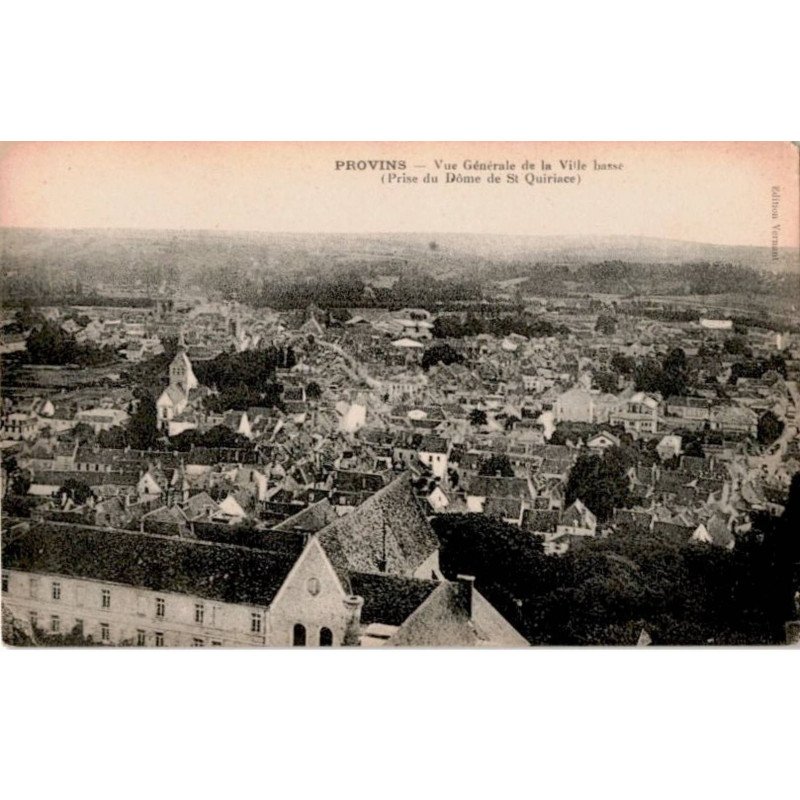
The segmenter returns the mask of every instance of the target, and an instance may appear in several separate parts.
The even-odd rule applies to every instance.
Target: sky
[[[0,144],[0,227],[63,228],[118,228],[343,233],[471,233],[533,235],[634,235],[731,245],[772,246],[774,225],[779,225],[778,246],[800,247],[798,149],[790,143],[224,143],[28,142]],[[417,183],[386,183],[387,171],[336,169],[336,162],[380,160],[406,160],[407,166],[394,174],[417,177]],[[487,184],[487,172],[464,169],[465,159],[515,163],[519,183],[506,183],[509,170],[497,172],[502,182]],[[540,178],[542,159],[554,164],[551,174],[580,176],[580,184],[525,184],[525,172]],[[445,169],[435,169],[436,159],[457,164],[457,174],[481,177],[481,184],[445,183]],[[558,167],[559,159],[582,160],[588,168],[565,172]],[[595,170],[594,162],[623,164],[620,170]],[[427,172],[439,176],[439,183],[421,182]],[[526,160],[536,165],[533,170],[522,169]],[[780,199],[773,206],[775,186]]]

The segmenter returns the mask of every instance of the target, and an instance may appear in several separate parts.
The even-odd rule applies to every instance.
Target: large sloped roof
[[[392,646],[441,647],[528,647],[528,641],[475,589],[472,593],[472,607],[471,614],[464,608],[458,585],[450,582],[439,583],[426,600],[406,619],[386,644]]]
[[[3,566],[7,569],[109,582],[158,591],[181,593],[222,602],[266,606],[271,603],[296,560],[296,554],[253,549],[143,533],[50,523],[41,523],[7,537],[4,533]]]
[[[409,474],[403,474],[371,496],[351,512],[319,531],[319,540],[341,579],[346,582],[349,571],[410,575],[438,548],[439,543],[413,491]]]

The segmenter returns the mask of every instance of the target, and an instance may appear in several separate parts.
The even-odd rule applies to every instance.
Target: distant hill
[[[775,261],[768,247],[739,247],[630,236],[520,236],[436,233],[400,234],[277,234],[257,232],[110,230],[45,230],[0,228],[0,295],[6,298],[49,296],[68,290],[79,295],[85,289],[106,292],[113,290],[150,294],[166,287],[190,286],[213,291],[245,290],[249,292],[276,277],[308,280],[350,272],[365,280],[407,273],[449,280],[500,280],[529,275],[533,265],[553,265],[574,271],[606,262],[622,262],[630,266],[620,290],[630,287],[638,265],[643,268],[639,282],[655,286],[654,267],[693,264],[731,264],[789,278],[792,273],[800,275],[800,252],[781,248]]]

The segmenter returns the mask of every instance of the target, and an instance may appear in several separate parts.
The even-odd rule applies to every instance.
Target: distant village
[[[480,523],[515,546],[532,547],[552,564],[617,537],[647,537],[698,553],[733,553],[754,529],[754,520],[781,520],[800,461],[797,427],[800,336],[795,331],[744,326],[712,313],[674,315],[644,313],[593,297],[532,300],[504,316],[540,322],[537,333],[509,322],[502,333],[469,331],[477,311],[369,308],[269,310],[229,301],[162,295],[140,307],[41,307],[33,324],[8,309],[0,342],[4,375],[0,440],[2,451],[3,619],[5,640],[18,644],[95,644],[145,646],[522,646],[539,643],[515,618],[527,608],[521,596],[488,596],[475,569],[458,572],[458,554],[444,553],[441,531]],[[74,345],[112,354],[96,367],[25,362],[38,324]],[[621,643],[660,643],[644,620]],[[800,642],[800,623],[786,615],[786,639]]]

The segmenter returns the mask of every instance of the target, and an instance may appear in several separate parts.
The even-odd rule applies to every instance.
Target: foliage
[[[455,350],[453,347],[446,343],[439,343],[428,347],[423,354],[421,362],[422,368],[427,370],[435,364],[440,363],[447,365],[455,363],[463,363],[464,359],[463,355]]]
[[[67,478],[64,483],[59,489],[57,494],[60,496],[66,495],[71,501],[77,505],[83,505],[94,496],[89,486],[81,480],[74,478]]]
[[[240,353],[224,353],[207,362],[199,362],[195,367],[195,374],[201,384],[217,390],[219,394],[206,397],[205,404],[207,409],[219,413],[233,409],[242,411],[253,406],[280,407],[281,386],[275,382],[275,373],[278,368],[290,369],[297,362],[292,348],[269,347],[263,350],[251,350]]]
[[[488,422],[488,417],[486,411],[478,408],[473,408],[469,414],[469,420],[472,425],[477,427],[486,425]]]
[[[637,390],[652,393],[659,393],[665,397],[676,395],[684,395],[688,389],[689,379],[687,361],[684,351],[680,348],[674,348],[665,357],[662,363],[652,358],[643,359],[634,369],[634,382]]]
[[[24,470],[17,470],[10,474],[9,481],[9,488],[12,494],[23,496],[27,494],[30,488],[32,482],[30,474]]]
[[[611,361],[611,367],[617,372],[621,374],[628,375],[632,374],[636,365],[635,359],[618,352],[613,355]]]
[[[755,516],[752,533],[740,537],[733,551],[688,541],[681,543],[649,533],[622,530],[604,539],[591,540],[561,556],[544,556],[536,539],[513,527],[478,515],[442,515],[432,521],[441,544],[440,563],[448,580],[462,573],[476,576],[476,587],[533,644],[579,645],[635,644],[643,627],[656,645],[774,644],[783,642],[785,622],[794,615],[794,567],[800,560],[800,473],[793,478],[785,512],[778,521],[768,515]]]
[[[568,505],[578,499],[592,511],[601,522],[607,520],[611,515],[615,507],[625,508],[630,504],[629,480],[626,473],[632,462],[631,457],[621,448],[611,447],[602,455],[598,455],[582,453],[571,470],[566,489],[566,501]]]
[[[475,314],[468,312],[463,320],[457,315],[440,315],[434,322],[432,333],[435,338],[461,338],[485,334],[500,337],[516,334],[532,338],[547,337],[569,332],[563,325],[555,325],[545,320],[523,313],[500,315]]]
[[[613,394],[618,390],[617,381],[617,377],[613,372],[601,371],[593,373],[593,382],[596,388],[598,388],[602,393]]]
[[[604,335],[612,335],[616,332],[617,326],[617,320],[615,316],[607,313],[601,313],[598,316],[595,326],[595,331]]]
[[[71,335],[62,330],[57,322],[45,320],[32,330],[27,341],[28,361],[33,364],[52,365],[65,365],[74,364],[85,367],[108,364],[115,360],[115,351],[108,347],[98,347],[89,343],[81,344]]]
[[[195,448],[207,448],[216,449],[220,448],[243,449],[253,449],[253,443],[246,437],[222,425],[217,425],[203,433],[195,429],[191,429],[169,438],[168,443],[170,449],[182,452],[186,452]]]
[[[149,389],[143,387],[133,392],[137,397],[137,402],[126,424],[127,442],[128,446],[140,450],[147,450],[153,448],[159,437],[157,426],[157,411],[155,398]]]
[[[305,390],[307,400],[314,401],[320,399],[322,392],[321,388],[317,382],[312,381],[307,384]]]
[[[782,434],[784,429],[784,424],[772,411],[768,410],[759,417],[757,428],[757,438],[759,443],[763,445],[770,445],[776,441]]]

